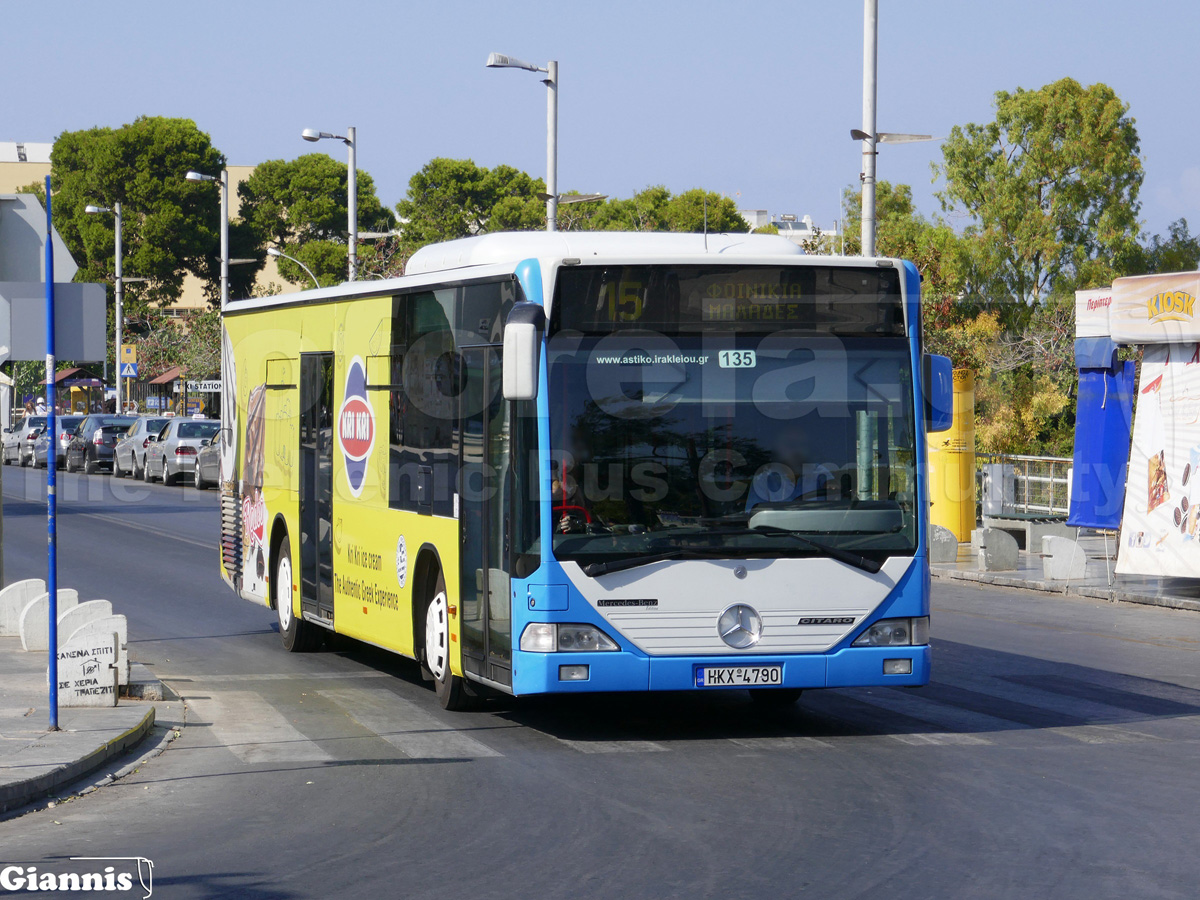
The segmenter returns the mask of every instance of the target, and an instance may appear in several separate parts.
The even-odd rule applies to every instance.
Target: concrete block
[[[1042,538],[1042,552],[1043,572],[1045,580],[1083,580],[1085,576],[1086,562],[1086,552],[1074,541],[1061,536],[1047,535]]]
[[[949,528],[935,524],[931,524],[930,531],[930,563],[953,563],[957,562],[958,546],[957,537]]]
[[[75,642],[92,635],[103,635],[115,632],[118,636],[116,665],[119,685],[125,685],[129,683],[130,667],[128,652],[128,631],[127,620],[124,615],[112,615],[90,621],[80,626],[69,636],[68,641]]]
[[[12,583],[0,591],[0,636],[16,636],[20,634],[19,626],[21,612],[29,602],[38,596],[46,593],[46,583],[39,579],[30,579]]]
[[[996,528],[983,528],[980,538],[980,545],[977,559],[979,570],[984,572],[1005,571],[1013,571],[1017,569],[1018,547],[1016,539],[1006,532]]]
[[[981,546],[984,528],[977,528],[972,530],[970,543],[972,551],[978,552]]]
[[[1028,528],[1027,548],[1034,550],[1042,547],[1042,538],[1052,536],[1064,538],[1073,542],[1077,540],[1078,532],[1076,528],[1068,526],[1061,522],[1041,522],[1035,521],[1029,523]]]
[[[58,653],[58,703],[64,707],[113,707],[117,705],[118,691],[117,687],[118,635],[113,631],[89,633],[60,645]]]
[[[19,623],[19,631],[23,647],[27,651],[47,651],[49,646],[49,593],[43,593],[26,604],[21,613]],[[78,595],[74,589],[60,589],[57,593],[57,611],[59,615],[78,604]]]
[[[111,602],[104,600],[95,600],[82,603],[60,612],[58,619],[58,634],[60,646],[64,643],[77,628],[93,620],[107,617],[113,615]]]

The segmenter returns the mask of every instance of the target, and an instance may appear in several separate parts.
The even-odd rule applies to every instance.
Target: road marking
[[[185,698],[185,702],[212,731],[216,738],[242,761],[248,763],[277,762],[327,762],[333,758],[290,724],[283,715],[257,693],[248,691],[230,691],[215,694],[206,698]]]
[[[396,678],[388,672],[369,671],[360,672],[339,672],[321,673],[305,672],[301,674],[293,673],[222,674],[163,675],[162,680],[168,684],[176,682],[190,682],[194,684],[219,683],[242,683],[250,681],[295,681],[301,678],[312,681],[381,678]]]
[[[868,693],[864,688],[851,692],[850,696],[862,703],[932,724],[945,731],[893,734],[888,736],[906,743],[987,744],[992,743],[978,734],[1012,731],[1024,727],[1009,720],[957,707],[907,691],[888,689],[877,689]]]
[[[1085,725],[1046,729],[1046,731],[1086,744],[1124,744],[1163,741],[1167,739],[1110,725]]]
[[[825,741],[810,737],[798,737],[779,736],[773,737],[729,738],[731,742],[737,745],[751,750],[774,751],[815,750],[832,749],[833,745]]]
[[[412,758],[427,759],[464,759],[502,756],[499,752],[442,722],[413,703],[386,689],[335,689],[319,691],[319,695],[338,705],[354,720]]]
[[[649,752],[664,752],[669,751],[667,747],[653,741],[635,740],[613,741],[586,741],[572,740],[556,737],[556,740],[579,752],[587,754],[630,753]]]
[[[146,526],[135,524],[119,517],[96,513],[87,513],[70,511],[69,515],[97,519],[145,533],[211,550],[219,546],[219,542],[214,540],[209,542],[192,539]]]

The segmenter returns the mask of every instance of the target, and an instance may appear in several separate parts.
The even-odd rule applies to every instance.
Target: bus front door
[[[501,391],[501,345],[462,348],[463,380],[460,396],[460,512],[461,534],[460,605],[463,669],[500,685],[512,685],[512,616],[509,561],[510,542],[508,509],[512,482],[510,443],[510,403],[504,400]]]
[[[332,541],[332,481],[334,432],[333,355],[328,353],[301,354],[300,413],[300,471],[299,494],[301,597],[301,610],[332,624],[333,618]]]

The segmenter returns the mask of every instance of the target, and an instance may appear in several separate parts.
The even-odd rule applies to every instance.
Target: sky
[[[367,0],[207,0],[196,5],[143,0],[0,2],[0,53],[9,82],[0,109],[0,140],[43,143],[66,131],[124,124],[143,114],[192,118],[235,166],[294,157],[319,148],[344,159],[343,146],[301,142],[304,127],[340,133],[357,127],[358,165],[374,177],[381,201],[392,206],[405,195],[409,177],[434,156],[470,158],[484,167],[504,163],[545,176],[546,90],[534,73],[484,68],[492,50],[538,63],[559,60],[559,189],[627,196],[654,183],[678,192],[697,187],[725,193],[742,208],[813,217],[819,226],[833,227],[843,187],[858,183],[862,148],[848,133],[862,124],[863,6],[861,0],[713,3],[702,0],[606,0],[602,3]],[[878,130],[946,136],[954,125],[992,120],[996,91],[1039,87],[1063,77],[1110,84],[1136,119],[1145,166],[1141,218],[1146,234],[1161,233],[1182,216],[1200,231],[1200,116],[1196,116],[1189,51],[1200,31],[1200,5],[1190,0],[1089,0],[880,0]],[[928,217],[940,212],[930,164],[941,159],[939,142],[880,147],[878,178],[912,185],[917,208]]]

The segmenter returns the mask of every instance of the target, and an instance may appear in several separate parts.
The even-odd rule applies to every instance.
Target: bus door
[[[460,617],[464,669],[500,684],[511,685],[512,612],[509,559],[510,538],[508,509],[512,487],[510,403],[504,400],[501,389],[501,344],[461,348],[462,382],[460,397],[460,469],[461,583]]]
[[[301,354],[300,405],[300,471],[299,494],[301,595],[301,610],[333,623],[332,523],[334,412],[333,381],[334,356],[329,353]]]

